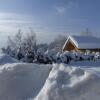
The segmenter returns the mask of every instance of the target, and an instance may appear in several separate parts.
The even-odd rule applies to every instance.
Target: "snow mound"
[[[75,67],[67,67],[62,64],[58,65],[54,65],[53,69],[52,70],[49,75],[48,79],[46,81],[44,86],[41,90],[40,92],[35,99],[36,100],[100,100],[100,76],[97,74],[93,73],[93,72],[88,70]]]
[[[45,65],[30,64],[20,63],[14,63],[12,64],[6,64],[1,66],[0,69],[0,100],[26,100],[30,98],[35,97],[40,90],[43,86],[49,74],[51,67],[50,65],[45,66]]]
[[[12,58],[8,55],[4,54],[0,54],[0,65],[8,63],[14,63],[18,62],[16,59]]]

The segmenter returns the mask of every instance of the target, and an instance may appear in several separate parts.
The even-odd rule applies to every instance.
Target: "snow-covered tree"
[[[32,31],[26,35],[26,38],[25,36],[23,43],[24,41],[24,44],[29,51],[31,50],[32,52],[32,50],[36,51],[37,50],[36,45],[36,33]]]
[[[32,59],[32,60],[28,62],[32,62],[33,58],[34,60],[35,54],[32,53],[36,52],[36,36],[35,32],[30,31],[32,32],[28,33],[26,37],[24,37],[21,30],[17,30],[19,31],[14,35],[16,36],[8,36],[7,47],[2,49],[3,51],[4,52],[15,58],[19,60],[26,56],[27,59]],[[31,56],[33,57],[30,57]]]
[[[41,44],[37,44],[37,50],[40,49],[41,49],[45,52],[48,48],[48,44],[46,43],[39,43]]]
[[[7,40],[8,45],[12,48],[10,49],[16,49],[16,50],[21,48],[22,42],[22,33],[20,29],[19,29],[17,33],[16,32],[15,36],[8,36],[8,42]]]
[[[67,37],[62,35],[58,35],[53,42],[50,43],[49,48],[50,49],[54,49],[59,52],[63,51],[62,50],[62,48],[67,38]]]

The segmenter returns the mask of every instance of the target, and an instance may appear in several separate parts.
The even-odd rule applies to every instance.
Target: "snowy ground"
[[[0,54],[0,65],[6,64],[9,63],[17,63],[18,61],[16,59],[12,58],[8,55],[4,54]]]
[[[15,63],[13,64],[6,64],[1,66],[0,69],[0,100],[25,100],[29,98],[31,98],[37,95],[37,94],[40,90],[45,82],[45,81],[47,78],[51,68],[51,66],[47,66],[39,65],[41,66],[34,64],[27,64]]]
[[[60,64],[46,65],[29,64],[25,63],[19,63],[14,59],[13,59],[6,55],[1,55],[0,58],[0,100],[100,100],[100,61],[92,62],[79,62],[73,63],[69,65]]]
[[[94,69],[87,69],[89,70],[82,68],[82,69],[77,67],[73,67],[69,66],[65,67],[65,66],[61,64],[62,65],[54,65],[53,69],[52,70],[49,75],[48,79],[46,80],[45,84],[40,92],[37,96],[35,100],[100,100],[100,78],[99,73],[94,73],[96,72],[92,70]],[[100,72],[100,69],[97,71]]]

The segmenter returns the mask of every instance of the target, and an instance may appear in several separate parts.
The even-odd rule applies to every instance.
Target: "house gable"
[[[78,49],[74,43],[69,37],[63,48],[63,51],[69,51],[73,50],[78,51]]]

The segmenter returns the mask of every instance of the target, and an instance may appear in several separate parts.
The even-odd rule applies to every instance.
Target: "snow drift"
[[[0,65],[8,63],[16,63],[19,62],[15,59],[6,54],[0,54]]]
[[[26,100],[30,98],[35,97],[43,86],[45,82],[45,81],[47,78],[50,71],[51,67],[50,65],[45,66],[45,65],[28,64],[21,63],[14,63],[10,64],[7,64],[0,66],[0,100]]]
[[[35,99],[36,100],[100,100],[100,79],[99,74],[95,74],[93,70],[91,72],[91,69],[87,70],[86,68],[84,69],[79,68],[75,67],[65,67],[65,66],[61,64],[62,65],[54,65],[53,69],[52,70],[49,75],[48,79],[46,81],[44,86],[40,92]]]

